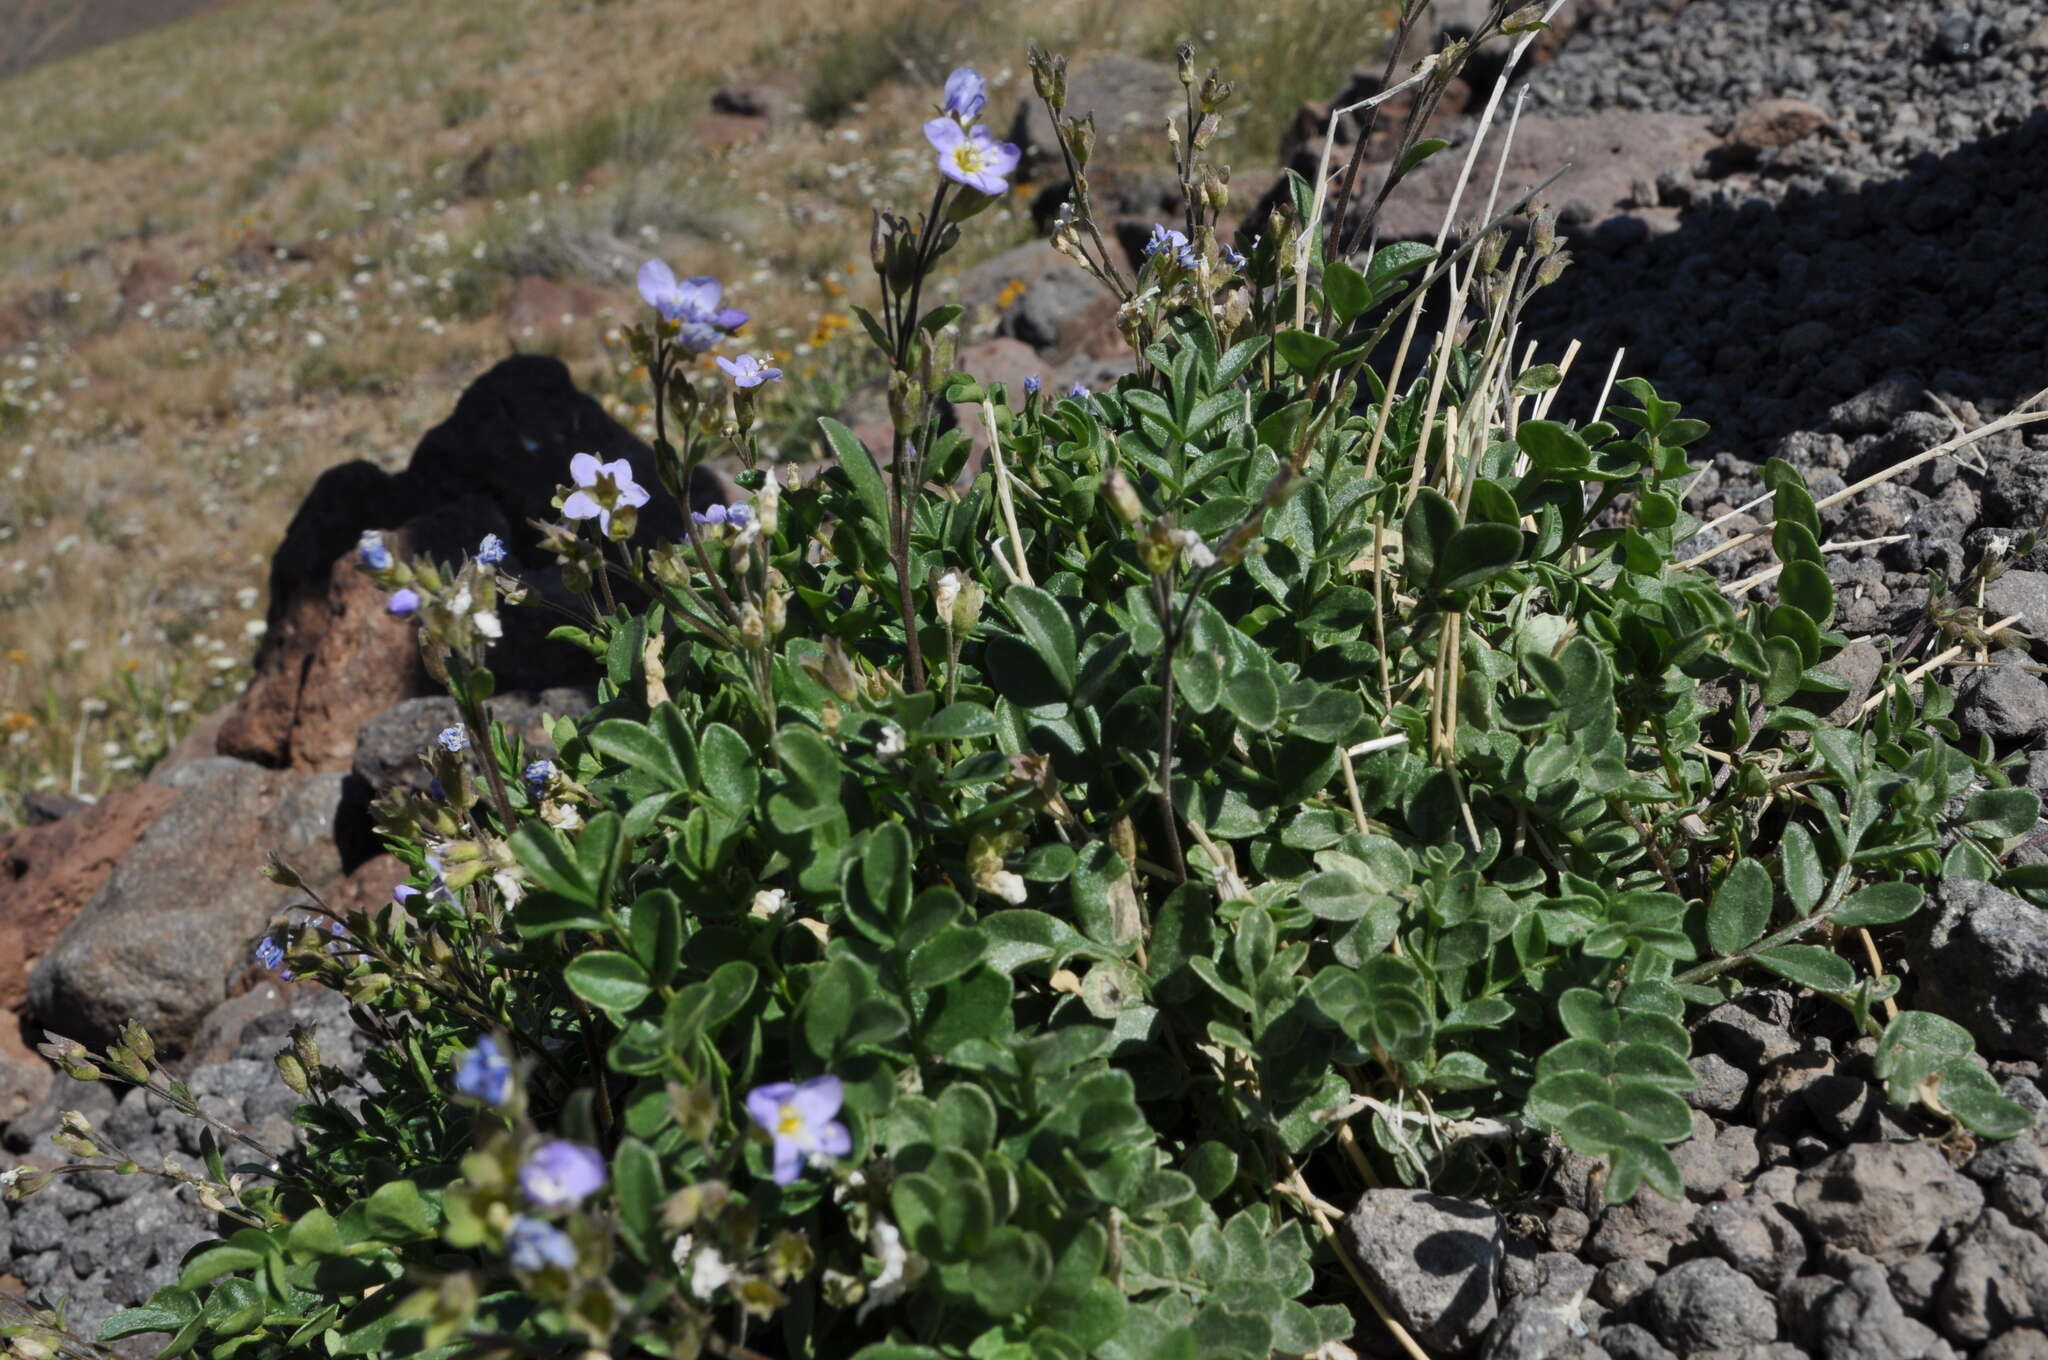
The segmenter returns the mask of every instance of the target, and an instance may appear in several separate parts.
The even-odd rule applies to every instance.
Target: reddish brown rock
[[[323,895],[342,881],[343,776],[297,774],[215,757],[185,765],[167,788],[149,785],[150,792],[176,794],[39,959],[29,977],[28,1013],[35,1025],[98,1046],[112,1039],[127,1019],[142,1022],[166,1053],[177,1054],[190,1041],[201,1017],[227,997],[230,982],[244,971],[253,942],[298,896],[261,876],[266,853],[277,852]]]
[[[1754,160],[1762,151],[1792,144],[1831,127],[1831,121],[1825,113],[1807,101],[1789,97],[1772,97],[1754,102],[1737,115],[1727,139],[1730,151],[1741,158]]]
[[[272,624],[248,690],[218,732],[217,751],[260,764],[310,770],[347,770],[352,758],[357,732],[366,721],[400,701],[432,691],[432,683],[420,661],[414,623],[388,613],[386,593],[370,578],[355,569],[352,552],[333,563],[325,589],[308,589],[289,601],[282,618]],[[413,544],[406,530],[386,535],[394,553],[409,553]]]
[[[0,835],[0,1012],[18,1011],[26,1000],[29,969],[105,881],[118,861],[134,846],[175,793],[152,783],[115,793],[91,807],[53,823]],[[9,1028],[10,1016],[0,1015],[0,1031]]]
[[[48,1063],[33,1051],[22,1038],[12,1015],[0,1015],[0,1126],[5,1126],[35,1108],[47,1093],[55,1075]]]
[[[541,276],[525,276],[516,281],[502,317],[505,335],[512,348],[526,350],[559,348],[586,334],[599,324],[599,315],[608,308],[607,295],[586,285],[567,286]]]

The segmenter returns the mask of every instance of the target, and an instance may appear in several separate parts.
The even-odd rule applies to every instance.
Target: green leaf
[[[994,714],[982,704],[964,701],[951,704],[937,712],[916,734],[919,739],[929,742],[965,740],[992,737],[999,731]]]
[[[1057,598],[1033,586],[1016,585],[1009,588],[1003,599],[1004,606],[1018,625],[1026,641],[1038,655],[1064,694],[1073,694],[1077,670],[1077,644],[1072,624]]]
[[[1797,984],[1828,994],[1846,993],[1855,986],[1854,970],[1847,961],[1824,947],[1808,945],[1785,945],[1762,951],[1754,956],[1756,961],[1771,971]]]
[[[760,791],[760,759],[738,732],[723,723],[713,723],[703,730],[699,739],[698,765],[706,796],[712,804],[736,819],[746,816],[754,807]]]
[[[880,534],[888,521],[888,494],[885,480],[874,455],[847,426],[832,418],[820,418],[819,423],[866,514],[870,531]]]
[[[1834,924],[1845,927],[1866,927],[1892,924],[1910,917],[1921,905],[1924,895],[1918,886],[1902,882],[1890,882],[1871,885],[1850,896],[1829,918]]]
[[[1770,920],[1774,894],[1769,874],[1759,861],[1745,859],[1737,862],[1725,877],[1713,897],[1706,919],[1708,942],[1715,952],[1724,956],[1739,954],[1762,936]]]
[[[410,1179],[385,1183],[374,1191],[364,1203],[364,1221],[369,1231],[378,1238],[389,1241],[408,1241],[430,1236],[435,1232],[440,1216],[437,1208],[422,1197],[417,1186]]]
[[[173,1286],[157,1289],[145,1304],[117,1312],[100,1325],[97,1340],[107,1342],[150,1331],[176,1332],[199,1315],[200,1307],[197,1299],[190,1293]]]
[[[1600,993],[1587,988],[1575,988],[1565,992],[1558,1000],[1558,1018],[1572,1037],[1611,1044],[1621,1036],[1621,1018]]]
[[[614,1199],[622,1223],[639,1241],[645,1249],[652,1249],[657,1240],[664,1189],[660,1161],[652,1149],[638,1139],[629,1137],[621,1141],[611,1159]]]
[[[1990,1074],[1965,1058],[1952,1058],[1939,1067],[1930,1094],[1939,1105],[1979,1136],[1996,1139],[2010,1138],[2027,1131],[2034,1123],[2033,1111],[2006,1097]]]
[[[1403,521],[1402,549],[1403,553],[1402,577],[1416,591],[1426,590],[1437,577],[1438,567],[1454,536],[1462,526],[1462,519],[1454,504],[1432,488],[1424,487],[1418,491]]]
[[[683,930],[681,905],[675,894],[666,890],[654,890],[639,897],[631,906],[629,919],[630,935],[636,955],[644,965],[651,981],[657,985],[667,982],[673,974],[679,959]]]
[[[1433,247],[1412,241],[1402,241],[1383,246],[1374,253],[1367,267],[1366,276],[1376,299],[1384,298],[1390,285],[1397,279],[1435,260],[1437,253]]]
[[[1443,149],[1450,143],[1440,138],[1428,138],[1419,141],[1402,157],[1390,179],[1397,180],[1404,177],[1423,162]]]
[[[1781,871],[1787,895],[1801,916],[1806,915],[1819,903],[1825,889],[1825,876],[1811,835],[1804,827],[1794,824],[1786,827],[1781,844]]]
[[[1298,374],[1307,375],[1314,373],[1322,362],[1338,350],[1337,342],[1305,330],[1289,329],[1280,332],[1275,341],[1275,352],[1287,367]]]
[[[580,954],[568,963],[564,975],[570,989],[586,1001],[615,1016],[634,1009],[651,992],[651,985],[646,973],[633,959],[621,952],[602,950]]]
[[[1259,731],[1268,731],[1277,723],[1279,715],[1279,694],[1270,674],[1263,668],[1241,669],[1225,683],[1221,697],[1222,705],[1247,726]]]
[[[966,973],[982,960],[988,943],[980,928],[963,925],[950,925],[941,929],[911,952],[905,974],[913,987],[923,990],[936,988]]]
[[[182,1290],[192,1290],[209,1283],[223,1275],[235,1272],[256,1270],[263,1265],[264,1258],[261,1253],[244,1247],[223,1245],[202,1252],[185,1263],[180,1274],[177,1287]]]
[[[1217,1200],[1235,1179],[1239,1163],[1238,1155],[1225,1144],[1215,1141],[1205,1141],[1194,1148],[1182,1165],[1182,1170],[1195,1185],[1197,1197],[1207,1201]]]
[[[1585,467],[1592,461],[1592,451],[1583,438],[1571,429],[1559,423],[1545,420],[1530,420],[1520,424],[1516,431],[1516,442],[1535,467],[1547,470],[1569,471]]]
[[[1512,567],[1520,557],[1523,545],[1522,531],[1518,527],[1495,523],[1475,523],[1466,525],[1452,534],[1436,566],[1436,588],[1457,591],[1469,589]]]
[[[1985,789],[1971,796],[1962,811],[1962,821],[1979,835],[1999,839],[2008,839],[2031,832],[2040,818],[2041,803],[2038,796],[2026,788]]]
[[[651,776],[671,790],[684,792],[689,786],[675,750],[648,725],[621,719],[609,719],[596,724],[584,734],[592,748],[608,759]]]
[[[537,819],[527,819],[510,836],[509,843],[517,859],[541,888],[569,901],[585,906],[593,905],[596,900],[592,887],[585,879],[572,844],[565,835]]]
[[[1818,627],[1826,628],[1832,619],[1835,607],[1835,592],[1825,570],[1817,564],[1804,561],[1794,561],[1785,566],[1778,582],[1780,601],[1806,614]]]
[[[1371,288],[1363,274],[1344,261],[1333,261],[1326,266],[1323,277],[1323,290],[1331,311],[1341,325],[1347,323],[1367,308],[1372,302]]]
[[[983,1311],[996,1318],[1008,1318],[1027,1312],[1043,1291],[1052,1271],[1051,1253],[1042,1238],[1016,1227],[1004,1227],[993,1233],[968,1267],[969,1288]]]

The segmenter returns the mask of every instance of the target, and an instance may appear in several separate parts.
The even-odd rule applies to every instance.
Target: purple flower
[[[399,884],[393,890],[393,898],[400,905],[407,905],[413,897],[421,896],[421,890],[408,884]]]
[[[543,1144],[533,1152],[519,1172],[520,1184],[528,1200],[538,1206],[551,1209],[572,1208],[607,1183],[606,1166],[601,1156],[591,1149],[565,1140],[554,1140]]]
[[[746,389],[757,387],[766,382],[778,380],[782,377],[782,369],[765,365],[753,354],[743,354],[733,361],[720,356],[715,361],[732,379],[735,387]]]
[[[502,1105],[510,1093],[512,1069],[509,1061],[493,1038],[487,1035],[479,1038],[475,1048],[464,1053],[456,1069],[453,1083],[457,1092],[491,1106]]]
[[[1066,395],[1077,400],[1088,398],[1089,390],[1085,383],[1077,380],[1071,386]]]
[[[651,259],[642,265],[637,278],[642,297],[664,320],[680,326],[679,336],[686,348],[696,353],[710,348],[725,334],[736,330],[748,320],[748,313],[719,306],[723,287],[711,276],[697,276],[679,281],[666,263]]]
[[[284,952],[280,943],[273,937],[266,935],[256,946],[254,952],[255,959],[264,969],[271,970],[279,969],[284,961]]]
[[[537,799],[544,793],[555,772],[555,768],[551,760],[541,759],[529,763],[523,773],[524,780],[533,796]]]
[[[754,1088],[746,1097],[746,1107],[752,1120],[772,1137],[772,1177],[778,1185],[788,1185],[799,1176],[806,1162],[816,1158],[843,1156],[851,1150],[851,1137],[845,1126],[835,1119],[844,1101],[841,1079],[829,1074],[799,1084],[771,1083]]]
[[[1246,264],[1246,256],[1230,244],[1224,243],[1219,245],[1219,252],[1222,259],[1228,266],[1235,270],[1243,270]]]
[[[937,153],[938,168],[944,176],[984,194],[995,195],[1003,193],[1007,187],[1005,176],[1015,169],[1020,159],[1019,149],[1013,144],[994,141],[985,127],[979,125],[967,130],[949,116],[927,121],[924,130],[928,141]]]
[[[365,530],[359,540],[358,557],[362,564],[374,570],[387,570],[393,565],[393,559],[389,550],[384,544],[380,533],[375,530]]]
[[[630,463],[623,458],[604,464],[595,454],[579,453],[572,457],[570,471],[577,489],[562,504],[564,517],[575,520],[598,519],[601,532],[609,536],[612,510],[621,507],[639,508],[649,501],[649,493],[634,481]]]
[[[1197,267],[1198,259],[1186,235],[1179,231],[1170,229],[1156,223],[1145,247],[1145,253],[1148,259],[1156,259],[1163,254],[1183,269],[1193,270]]]
[[[442,730],[436,737],[437,744],[443,749],[451,753],[457,753],[467,748],[470,743],[465,728],[458,724]]]
[[[515,1269],[535,1274],[551,1265],[566,1271],[576,1264],[576,1252],[572,1240],[560,1229],[544,1221],[520,1215],[512,1223],[506,1235],[507,1255]]]
[[[401,588],[391,595],[386,608],[391,615],[402,617],[409,616],[416,612],[421,602],[418,593],[410,588]]]
[[[943,111],[964,122],[970,122],[977,117],[986,105],[985,84],[982,78],[972,67],[962,67],[954,70],[947,79],[944,89]]]
[[[715,504],[702,512],[692,512],[692,521],[699,526],[729,525],[735,528],[745,528],[752,520],[751,508],[743,504],[730,506]]]
[[[503,561],[507,555],[507,550],[502,540],[492,532],[484,537],[476,553],[477,562],[492,567]]]
[[[1023,389],[1027,395],[1037,395],[1042,387],[1042,378],[1036,373],[1025,378],[1023,382]]]

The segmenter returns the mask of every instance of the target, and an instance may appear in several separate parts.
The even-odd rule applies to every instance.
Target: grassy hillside
[[[67,57],[183,18],[202,9],[234,0],[0,0],[0,80],[35,66]]]
[[[1277,0],[1253,17],[1221,0],[1045,0],[1030,7],[945,0],[792,0],[780,6],[718,6],[691,0],[242,0],[0,79],[0,827],[19,814],[19,794],[36,786],[92,795],[154,759],[198,713],[231,697],[261,624],[266,557],[291,510],[321,468],[354,456],[397,466],[470,377],[510,348],[555,350],[630,423],[635,390],[604,337],[631,308],[630,270],[649,253],[727,280],[735,304],[754,312],[753,342],[794,359],[783,421],[835,406],[852,380],[843,297],[863,293],[865,222],[877,197],[907,209],[923,197],[931,170],[917,128],[949,66],[971,60],[988,72],[1001,121],[1027,91],[1023,44],[1165,56],[1186,35],[1242,82],[1261,116],[1235,132],[1247,184],[1263,185],[1279,116],[1376,52],[1374,9],[1339,0]],[[711,92],[738,83],[764,89],[789,112],[766,120],[714,112]],[[986,251],[1028,236],[1022,196],[972,237]]]

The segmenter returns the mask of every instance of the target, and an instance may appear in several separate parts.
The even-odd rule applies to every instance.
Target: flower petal
[[[795,1093],[796,1088],[792,1083],[780,1082],[755,1087],[747,1094],[745,1103],[750,1117],[763,1129],[773,1131],[779,1119],[780,1109]]]
[[[664,302],[672,298],[676,288],[676,280],[671,268],[662,260],[650,259],[641,266],[637,279],[640,294],[649,305],[659,309]]]
[[[577,486],[586,488],[594,485],[603,465],[597,455],[585,452],[573,455],[569,465],[572,479]]]
[[[740,364],[723,356],[716,356],[715,363],[727,374],[736,378],[741,376],[744,370]]]
[[[715,325],[722,330],[735,331],[747,323],[750,313],[730,308],[718,311],[713,319]]]
[[[796,1087],[790,1101],[807,1126],[815,1132],[838,1113],[843,1103],[843,1085],[837,1076],[827,1074],[802,1083]]]
[[[562,506],[562,512],[565,518],[576,520],[595,518],[603,513],[602,506],[580,489],[567,497]]]
[[[774,1139],[772,1162],[772,1178],[777,1185],[787,1185],[796,1180],[801,1173],[805,1158],[803,1150],[796,1140],[780,1137]]]
[[[850,1133],[843,1123],[831,1121],[817,1131],[817,1150],[825,1156],[842,1157],[851,1152],[852,1144]]]
[[[617,497],[618,504],[623,507],[641,507],[648,503],[650,493],[636,482],[622,487]]]
[[[695,276],[683,281],[679,286],[680,302],[693,319],[704,319],[716,309],[722,293],[722,286],[717,279],[711,276]]]
[[[929,144],[944,157],[965,139],[966,134],[957,122],[948,116],[928,120],[924,125],[924,132]]]

